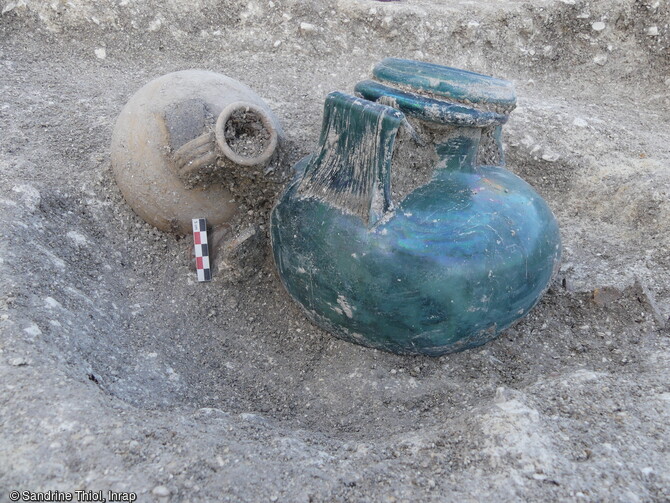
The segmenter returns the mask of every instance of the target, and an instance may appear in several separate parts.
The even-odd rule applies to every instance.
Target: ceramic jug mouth
[[[507,114],[488,111],[483,111],[473,107],[458,103],[454,103],[391,87],[372,80],[365,80],[357,84],[354,89],[357,94],[368,100],[390,106],[399,110],[411,117],[436,124],[481,128],[505,124],[509,118]]]
[[[498,112],[508,114],[516,107],[516,96],[513,84],[508,81],[470,71],[436,64],[397,58],[386,58],[377,64],[373,69],[373,75],[374,79],[388,85],[435,98],[445,98],[449,101],[474,104]]]
[[[234,163],[243,166],[256,166],[264,164],[271,158],[278,144],[278,132],[271,119],[263,109],[252,103],[239,101],[230,104],[220,113],[215,126],[215,136],[217,144],[225,156]],[[241,123],[253,124],[259,122],[261,127],[255,134],[263,134],[268,135],[266,139],[252,137],[249,142],[254,146],[258,145],[260,139],[264,147],[258,154],[255,150],[250,154],[239,153],[231,146],[230,141],[226,136],[226,129],[235,114],[242,114]]]

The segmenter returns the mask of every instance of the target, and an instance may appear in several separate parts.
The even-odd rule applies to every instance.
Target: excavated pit
[[[136,491],[144,500],[169,501],[402,501],[485,500],[662,501],[670,497],[668,409],[670,357],[667,328],[670,294],[670,184],[668,55],[667,8],[606,0],[583,5],[549,1],[542,10],[530,4],[371,2],[258,4],[232,3],[227,10],[208,2],[196,13],[185,3],[122,6],[112,2],[85,2],[69,7],[0,2],[0,127],[0,222],[4,233],[0,246],[0,401],[0,502],[8,489],[107,489]],[[560,221],[564,246],[562,268],[549,291],[528,317],[482,348],[438,358],[396,356],[341,342],[310,324],[282,288],[268,253],[267,215],[293,164],[315,148],[325,94],[334,90],[351,91],[377,61],[388,55],[423,59],[512,79],[520,101],[504,131],[507,164],[545,197]],[[229,183],[242,208],[229,233],[254,234],[208,284],[198,284],[190,263],[190,239],[160,232],[139,219],[123,201],[110,170],[109,141],[116,115],[133,92],[154,77],[184,68],[206,68],[242,80],[266,99],[281,121],[288,142],[266,171],[249,170]],[[395,175],[400,196],[427,177],[399,155],[392,166],[410,169]],[[607,28],[598,32],[590,25],[603,18]],[[606,67],[592,60],[606,51]],[[400,135],[401,147],[414,140]]]

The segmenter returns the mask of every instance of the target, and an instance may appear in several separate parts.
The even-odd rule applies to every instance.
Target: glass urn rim
[[[411,117],[432,123],[481,128],[505,124],[509,118],[507,114],[488,111],[482,111],[467,105],[440,100],[388,86],[372,80],[365,80],[357,84],[353,90],[365,99],[394,107]]]
[[[506,80],[466,70],[430,63],[413,60],[394,58],[386,58],[375,65],[372,72],[375,79],[388,84],[402,86],[419,93],[424,92],[461,102],[485,105],[493,105],[501,108],[505,112],[510,112],[516,105],[516,95],[513,84]]]

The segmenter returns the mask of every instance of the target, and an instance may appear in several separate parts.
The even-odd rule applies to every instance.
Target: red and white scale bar
[[[211,280],[211,271],[209,257],[209,250],[207,236],[207,228],[206,219],[202,218],[198,219],[192,219],[194,246],[196,262],[197,275],[198,281],[202,282]]]

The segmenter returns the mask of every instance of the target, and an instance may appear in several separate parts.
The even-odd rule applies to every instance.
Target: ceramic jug
[[[342,339],[396,353],[438,355],[485,344],[537,304],[560,260],[559,226],[545,201],[524,181],[503,167],[501,128],[517,101],[511,83],[462,70],[408,60],[386,59],[373,69],[374,79],[356,85],[357,97],[334,91],[326,98],[322,130],[317,151],[296,164],[296,175],[272,213],[272,247],[279,274],[286,289],[315,323]]]
[[[282,133],[279,122],[262,98],[246,85],[225,75],[203,70],[185,70],[164,75],[149,82],[135,93],[121,111],[114,128],[111,151],[112,165],[118,186],[127,202],[141,218],[162,230],[185,234],[190,232],[192,218],[206,218],[209,224],[215,227],[231,220],[239,208],[228,188],[235,171],[267,165],[278,145]]]

